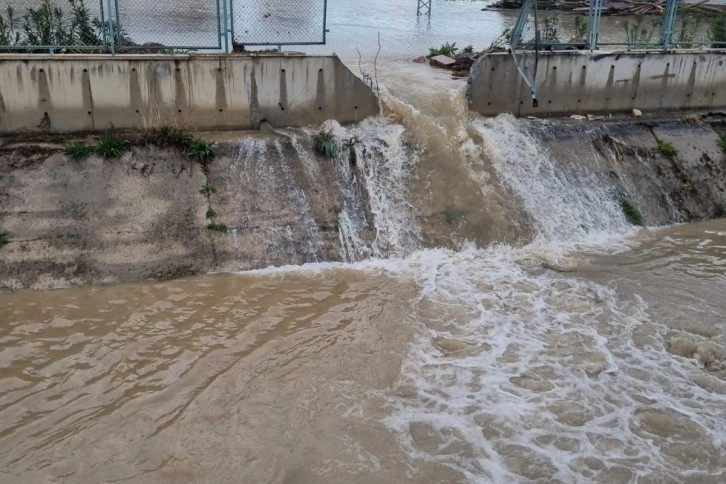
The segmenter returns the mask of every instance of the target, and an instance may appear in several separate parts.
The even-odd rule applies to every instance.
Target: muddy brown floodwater
[[[81,288],[0,295],[0,482],[407,482],[489,482],[542,480],[560,482],[723,482],[726,465],[726,322],[726,223],[718,221],[643,232],[612,247],[569,252],[555,270],[542,268],[549,249],[538,246],[419,251],[404,260],[289,267],[236,275],[214,275],[165,283]]]

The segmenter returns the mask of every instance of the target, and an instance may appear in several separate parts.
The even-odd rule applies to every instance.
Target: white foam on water
[[[619,300],[612,289],[584,280],[528,267],[529,250],[501,246],[482,249],[470,248],[457,253],[444,250],[422,251],[407,261],[422,289],[410,322],[422,328],[404,363],[401,377],[393,392],[385,395],[393,411],[385,423],[398,434],[400,443],[413,458],[439,462],[460,471],[470,482],[497,482],[555,478],[563,482],[604,481],[628,481],[649,475],[676,481],[687,470],[693,478],[709,476],[708,461],[716,459],[726,442],[726,395],[710,393],[692,382],[693,374],[702,371],[695,361],[676,358],[666,350],[667,328],[649,319],[645,303],[637,297],[627,301]],[[676,457],[696,445],[696,456]]]

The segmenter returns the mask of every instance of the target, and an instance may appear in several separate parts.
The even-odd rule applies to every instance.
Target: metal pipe
[[[668,49],[671,42],[680,0],[668,0],[664,15],[664,19],[662,28],[661,43],[664,49]]]
[[[603,0],[591,0],[588,19],[588,42],[590,51],[596,50],[601,24],[601,19]]]

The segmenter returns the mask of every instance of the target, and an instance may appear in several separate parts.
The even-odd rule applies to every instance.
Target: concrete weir
[[[335,56],[310,56],[286,53],[271,55],[221,55],[211,54],[189,55],[34,55],[0,54],[0,133],[44,131],[61,133],[176,125],[191,129],[257,129],[264,119],[277,126],[300,126],[333,118],[342,123],[355,122],[379,112],[378,100],[371,90]]]
[[[575,114],[604,114],[630,112],[634,107],[646,112],[661,111],[715,109],[726,108],[726,50],[702,50],[696,51],[666,52],[659,51],[586,53],[576,51],[539,53],[536,83],[536,93],[539,106],[533,107],[530,89],[519,74],[511,54],[506,52],[486,54],[480,57],[471,69],[468,98],[470,109],[488,116],[507,112],[519,116],[557,116]],[[517,57],[523,65],[534,66],[533,52],[526,52]]]

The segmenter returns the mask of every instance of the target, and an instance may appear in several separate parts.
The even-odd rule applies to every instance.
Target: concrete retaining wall
[[[602,53],[560,52],[540,54],[536,82],[536,89],[539,107],[534,109],[529,88],[517,72],[512,56],[508,53],[496,53],[481,56],[471,70],[469,100],[470,109],[491,116],[506,112],[519,116],[554,116],[558,115],[630,112],[635,107],[645,112],[675,110],[717,109],[726,108],[726,51],[689,51],[675,53],[653,52],[616,52]],[[533,66],[533,58],[524,60],[525,65]]]
[[[370,89],[335,57],[288,55],[231,56],[227,55],[144,55],[122,56],[96,55],[28,55],[0,54],[0,133],[47,130],[54,132],[70,132],[167,125],[177,125],[192,129],[257,129],[261,120],[267,120],[274,126],[300,126],[333,118],[342,123],[357,121],[379,112],[377,99]]]

